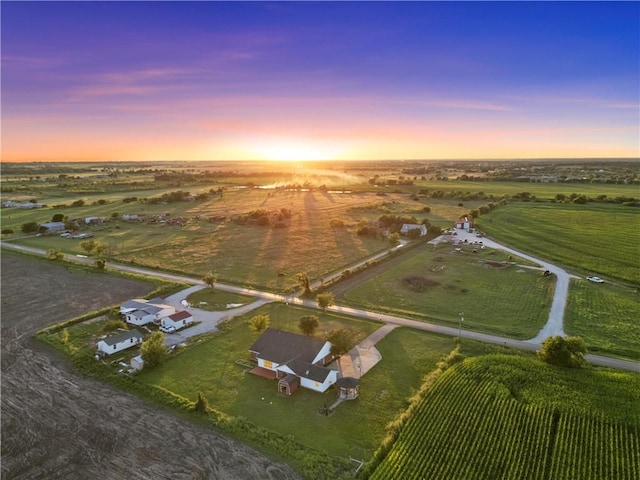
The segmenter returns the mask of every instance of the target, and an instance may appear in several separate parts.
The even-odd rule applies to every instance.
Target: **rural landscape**
[[[640,480],[640,2],[311,1],[7,1],[1,1],[0,290],[0,480]]]
[[[325,479],[371,478],[566,479],[638,478],[640,472],[640,168],[637,159],[526,160],[522,161],[230,162],[2,163],[2,478],[216,478]],[[302,345],[318,345],[323,361],[301,364],[304,352],[279,360],[287,345],[272,347],[280,336]],[[123,349],[108,340],[122,336],[133,339]]]

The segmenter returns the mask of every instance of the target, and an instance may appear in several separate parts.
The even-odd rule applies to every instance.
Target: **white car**
[[[176,331],[176,327],[172,326],[161,326],[160,329],[162,332],[167,333],[173,333]]]
[[[587,277],[587,281],[588,280],[595,283],[604,283],[604,279],[603,281],[600,277],[594,276],[591,276]]]

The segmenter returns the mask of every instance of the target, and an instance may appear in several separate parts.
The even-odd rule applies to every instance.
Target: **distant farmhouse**
[[[65,230],[65,223],[63,222],[46,222],[48,223],[43,223],[39,225],[40,230],[41,229],[45,229],[47,234],[48,233],[57,232],[64,230]]]
[[[457,229],[461,229],[468,230],[473,227],[473,220],[467,216],[465,216],[458,219],[455,224],[455,228]]]
[[[332,359],[330,342],[312,337],[293,333],[271,328],[267,328],[264,332],[250,348],[250,353],[253,359],[257,361],[258,366],[252,369],[251,373],[271,379],[278,379],[278,392],[287,395],[291,395],[301,386],[319,392],[324,392],[337,381],[338,371],[325,367]]]

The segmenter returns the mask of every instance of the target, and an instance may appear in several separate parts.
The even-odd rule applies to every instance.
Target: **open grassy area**
[[[570,293],[565,314],[565,331],[570,335],[577,335],[584,339],[590,353],[619,356],[639,360],[640,354],[640,294],[634,289],[606,283],[602,284],[596,284],[583,280],[578,280],[571,283]]]
[[[348,291],[343,298],[348,304],[368,309],[388,312],[402,316],[428,320],[454,327],[459,325],[459,312],[464,312],[464,328],[524,339],[533,337],[546,322],[555,285],[553,277],[544,277],[540,271],[508,264],[518,260],[499,250],[487,249],[472,253],[472,246],[463,246],[460,252],[456,251],[457,245],[441,244],[435,247],[431,245],[424,246],[425,250],[382,274]]]
[[[504,243],[544,259],[580,269],[586,273],[640,284],[640,212],[637,208],[621,205],[589,203],[585,205],[557,203],[526,203],[509,204],[494,210],[488,214],[477,219],[477,226],[490,236]]]
[[[615,372],[605,369],[567,369],[551,367],[535,359],[508,355],[489,355],[475,358],[469,358],[445,371],[434,384],[422,392],[393,444],[373,473],[372,479],[449,479],[456,478],[479,479],[533,479],[562,478],[571,479],[636,478],[638,473],[640,433],[640,378],[637,374]]]
[[[317,413],[325,405],[331,405],[337,398],[335,390],[331,389],[324,394],[300,389],[291,397],[280,396],[273,381],[243,373],[244,368],[234,363],[236,359],[245,359],[248,355],[248,349],[258,336],[248,329],[247,316],[233,321],[230,330],[190,347],[160,368],[142,373],[138,378],[145,382],[163,387],[192,400],[202,391],[212,406],[230,415],[243,417],[250,422],[281,434],[294,436],[297,441],[335,456],[367,459],[383,436],[384,425],[406,406],[405,400],[419,387],[423,376],[432,369],[441,356],[449,352],[453,346],[450,338],[402,329],[396,330],[378,344],[384,360],[362,378],[359,399],[339,406],[333,415],[326,417]],[[297,320],[310,311],[292,306],[272,305],[253,312],[251,316],[268,312],[271,319],[271,326],[297,332]],[[320,331],[340,326],[353,328],[359,341],[379,326],[375,323],[328,314],[320,316]]]
[[[255,300],[255,298],[245,295],[219,290],[213,290],[209,288],[204,288],[189,295],[186,300],[192,305],[200,309],[210,311],[223,311],[228,308],[227,305],[232,304],[248,304]]]

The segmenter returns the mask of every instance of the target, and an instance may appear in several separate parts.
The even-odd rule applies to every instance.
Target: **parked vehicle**
[[[167,333],[174,333],[176,330],[177,329],[173,326],[161,326],[160,329],[162,332]]]
[[[587,277],[587,281],[588,280],[595,283],[604,283],[604,279],[603,281],[600,277],[594,276],[591,276]]]

